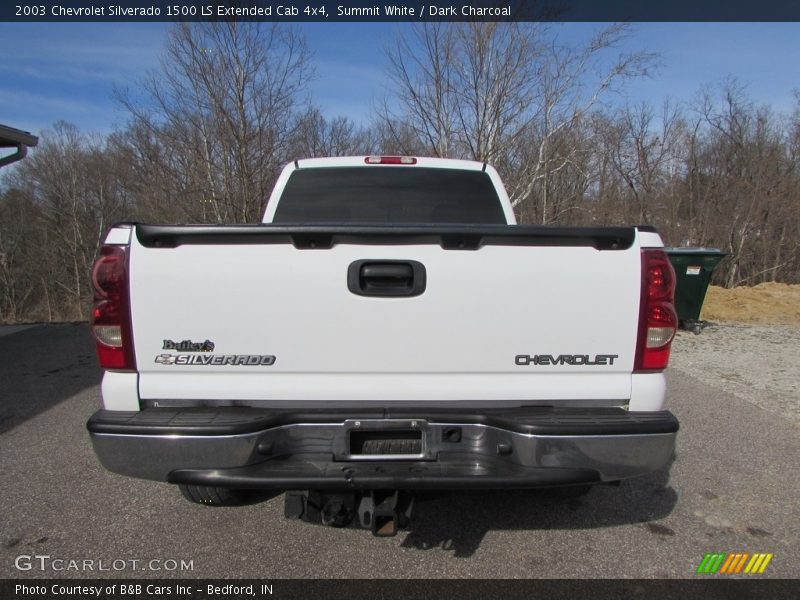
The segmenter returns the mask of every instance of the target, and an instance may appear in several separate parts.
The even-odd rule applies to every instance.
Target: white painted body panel
[[[634,411],[659,411],[665,409],[666,379],[664,373],[658,372],[654,373],[635,373],[631,375],[632,384],[629,410]]]
[[[638,246],[624,251],[600,251],[585,247],[529,247],[487,246],[475,251],[444,250],[437,245],[387,246],[338,245],[326,250],[297,249],[288,244],[242,245],[187,245],[171,249],[143,247],[133,240],[130,262],[132,320],[141,398],[150,399],[185,398],[268,400],[387,399],[629,399],[638,314],[640,260]],[[427,269],[427,290],[413,298],[380,298],[356,296],[347,289],[346,276],[349,263],[361,259],[419,260]],[[276,363],[270,366],[182,366],[155,363],[165,340],[214,341],[216,354],[275,355]],[[558,365],[519,366],[514,362],[517,354],[618,354],[613,365],[580,366]]]
[[[137,373],[109,371],[105,371],[101,385],[101,393],[103,401],[103,407],[108,410],[134,411],[139,410],[138,377]]]
[[[641,248],[663,248],[663,242],[661,239],[659,234],[651,231],[639,231],[637,236],[640,249]]]

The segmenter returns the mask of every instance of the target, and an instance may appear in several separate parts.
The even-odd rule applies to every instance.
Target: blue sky
[[[74,123],[84,130],[105,133],[124,124],[125,116],[112,99],[113,86],[134,86],[147,70],[157,68],[169,23],[0,23],[0,123],[39,133],[60,118]],[[635,23],[633,36],[626,42],[625,50],[642,49],[661,53],[662,65],[654,77],[630,85],[624,98],[613,99],[620,102],[648,100],[658,104],[667,97],[689,102],[703,84],[715,84],[731,74],[748,86],[749,93],[757,103],[770,105],[777,111],[788,112],[794,105],[792,91],[800,88],[800,23]],[[407,24],[360,23],[314,23],[302,25],[315,57],[317,76],[310,90],[315,101],[328,116],[344,115],[366,124],[373,101],[384,96],[390,83],[384,74],[383,46]],[[597,24],[566,23],[554,25],[562,39],[576,43],[588,38]]]

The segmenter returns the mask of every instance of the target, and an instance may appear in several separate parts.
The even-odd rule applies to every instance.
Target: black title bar
[[[405,600],[440,598],[479,599],[494,597],[506,600],[547,598],[551,600],[570,600],[588,595],[597,600],[624,598],[651,598],[682,600],[686,598],[703,598],[707,600],[745,600],[762,599],[779,600],[796,596],[796,580],[740,579],[722,579],[714,578],[687,580],[427,580],[417,579],[395,580],[354,580],[284,579],[244,580],[240,579],[208,580],[144,579],[140,580],[88,579],[36,579],[0,580],[0,596],[5,600],[87,600],[94,597],[109,600],[169,600],[246,599],[250,600],[293,599],[391,600],[395,598]]]
[[[578,22],[601,21],[664,22],[682,21],[763,22],[800,21],[800,2],[793,0],[667,0],[652,2],[637,0],[407,0],[385,2],[357,0],[168,0],[95,0],[18,0],[0,4],[0,22],[137,22],[204,21],[343,22],[500,21],[543,21]]]

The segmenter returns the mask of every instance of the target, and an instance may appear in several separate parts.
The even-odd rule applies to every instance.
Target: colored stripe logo
[[[706,553],[700,564],[697,568],[696,573],[701,574],[760,574],[764,572],[774,555],[773,553],[740,553]]]

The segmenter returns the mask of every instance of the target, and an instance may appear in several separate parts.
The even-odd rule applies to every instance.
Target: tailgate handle
[[[362,266],[361,273],[361,277],[365,280],[380,285],[384,284],[389,285],[401,284],[408,285],[413,279],[413,270],[411,265],[404,263],[396,263],[382,264],[366,264]]]
[[[348,288],[352,293],[363,296],[392,297],[410,297],[422,294],[426,287],[426,271],[424,266],[417,261],[407,260],[375,260],[366,259],[352,262],[348,269]]]

